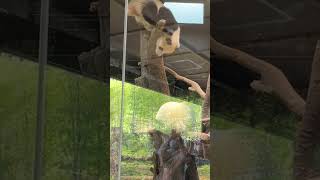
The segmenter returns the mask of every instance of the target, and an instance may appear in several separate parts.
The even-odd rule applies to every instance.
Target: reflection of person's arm
[[[264,60],[255,57],[237,49],[232,48],[224,45],[215,40],[212,36],[210,42],[211,48],[211,52],[221,59],[225,59],[236,63],[252,71],[261,75],[261,79],[253,81],[250,85],[253,89],[257,91],[261,91],[271,93],[271,92],[281,99],[283,103],[287,106],[289,110],[293,112],[302,117],[305,109],[305,102],[303,98],[298,94],[292,86],[283,72],[277,67],[271,64]]]

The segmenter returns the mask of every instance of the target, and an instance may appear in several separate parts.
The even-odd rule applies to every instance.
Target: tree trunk
[[[170,96],[170,92],[165,71],[164,65],[163,56],[159,57],[155,55],[156,43],[157,40],[161,34],[161,31],[158,30],[158,28],[154,28],[154,29],[151,33],[146,31],[142,31],[141,34],[140,50],[141,60],[140,64],[141,68],[141,75],[140,77],[136,79],[136,84],[143,87],[159,92],[163,93]]]
[[[316,49],[312,66],[312,70],[310,78],[308,96],[305,113],[303,117],[303,120],[299,129],[296,142],[295,154],[294,175],[297,180],[305,180],[315,175],[312,169],[312,165],[314,162],[314,155],[315,145],[319,142],[320,132],[320,42],[319,40]]]

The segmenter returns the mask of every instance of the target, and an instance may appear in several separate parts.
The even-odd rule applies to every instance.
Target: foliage
[[[236,123],[248,126],[254,128],[259,129],[284,137],[289,138],[293,140],[296,129],[296,125],[298,121],[298,117],[289,111],[282,103],[279,99],[273,95],[258,92],[254,92],[250,90],[244,90],[236,91],[229,88],[215,87],[214,101],[214,106],[213,110],[215,115],[222,117],[227,120]],[[220,123],[215,125],[216,129],[217,128],[224,123]],[[214,120],[214,125],[216,122]]]
[[[120,95],[121,86],[119,81],[111,80],[110,85],[111,89],[110,96],[108,100],[107,87],[103,83],[55,68],[48,66],[46,72],[47,78],[46,97],[47,95],[44,155],[44,179],[76,179],[80,177],[84,179],[107,179],[109,175],[108,157],[109,146],[107,138],[109,123],[114,127],[118,126],[120,111]],[[32,179],[32,171],[34,156],[34,145],[35,137],[38,64],[7,54],[0,54],[0,61],[0,158],[0,179]],[[149,158],[152,148],[145,130],[150,127],[166,128],[156,122],[154,118],[159,107],[166,102],[171,101],[181,102],[182,100],[160,94],[126,83],[125,88],[125,104],[124,143],[123,156],[134,158]],[[194,97],[187,99],[195,103],[188,103],[195,112],[195,121],[187,125],[190,131],[200,131],[200,114],[201,110],[199,98]],[[107,106],[109,100],[111,105],[110,112]]]
[[[36,72],[32,70],[37,67],[33,63],[28,63],[16,57],[4,54],[0,54],[0,95],[1,93],[0,102],[0,179],[31,179],[34,149],[34,140],[36,100]],[[23,67],[18,70],[17,67]]]
[[[127,83],[125,83],[124,112],[124,124],[123,128],[124,133],[123,142],[123,156],[134,158],[151,157],[152,149],[147,132],[149,128],[155,128],[165,132],[171,131],[163,124],[155,119],[156,114],[159,108],[165,103],[170,101],[179,102],[183,102],[183,100],[165,95]],[[111,127],[119,127],[121,98],[121,82],[113,79],[111,79],[110,87],[111,107]],[[190,102],[186,104],[194,110],[195,121],[187,123],[187,130],[186,135],[190,132],[199,132],[201,127],[200,119],[201,111],[201,106]]]
[[[151,176],[153,175],[151,171],[150,172],[150,167],[152,167],[153,166],[151,162],[149,161],[124,161],[122,164],[122,170],[123,168],[122,176],[136,176],[142,178],[140,177],[147,176]],[[203,165],[197,168],[198,170],[199,176],[206,177],[209,179],[210,169],[210,165]]]
[[[148,129],[153,128],[160,130],[163,132],[168,132],[171,130],[164,124],[160,121],[160,122],[155,119],[157,112],[162,105],[168,102],[184,102],[194,110],[194,121],[187,124],[187,132],[184,132],[184,137],[189,139],[189,132],[200,132],[201,124],[201,102],[199,102],[199,98],[191,97],[193,98],[176,98],[168,96],[140,87],[125,82],[124,110],[123,139],[122,156],[124,160],[122,163],[122,176],[153,176],[149,169],[152,165],[151,161],[148,161],[152,154],[154,149],[147,133]],[[110,84],[111,110],[111,127],[119,127],[120,115],[121,93],[121,82],[116,80],[112,79]],[[207,167],[202,169],[201,173],[207,177],[209,174],[209,168]],[[193,100],[190,102],[185,102],[186,99]]]
[[[266,179],[291,179],[292,164],[293,156],[293,140],[298,119],[295,115],[288,111],[288,110],[277,97],[269,94],[254,92],[250,90],[236,90],[219,87],[215,87],[213,114],[214,112],[213,124],[216,134],[221,133],[219,137],[227,139],[232,142],[242,141],[233,147],[241,149],[241,156],[248,158],[240,163],[240,167],[235,167],[232,162],[223,163],[222,161],[231,161],[227,158],[223,158],[223,153],[215,154],[222,157],[220,161],[216,161],[218,165],[216,169],[223,165],[223,171],[229,172],[218,178],[226,178],[234,172],[244,171],[243,175],[236,177],[247,179],[253,178]],[[217,138],[215,146],[219,146],[218,142],[222,141]],[[235,153],[238,151],[233,151],[229,154]]]
[[[106,179],[109,175],[108,157],[106,152],[109,148],[106,140],[108,131],[108,111],[106,107],[107,101],[107,87],[102,83],[88,79],[78,75],[54,68],[49,66],[46,71],[47,77],[47,86],[46,90],[47,102],[45,138],[44,151],[45,179],[76,179],[80,176],[84,178]],[[0,179],[32,179],[32,171],[34,155],[35,127],[36,117],[37,81],[38,64],[6,54],[1,54],[0,57],[0,124]]]

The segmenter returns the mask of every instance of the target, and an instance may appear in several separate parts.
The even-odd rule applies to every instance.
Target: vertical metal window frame
[[[48,40],[49,6],[49,0],[41,0],[40,28],[39,41],[39,50],[38,61],[39,65],[38,72],[38,84],[37,107],[37,120],[36,124],[35,143],[35,150],[33,168],[33,180],[41,180],[43,172],[43,157],[44,135],[45,120],[46,102],[45,92],[46,82],[46,76],[45,71],[47,63]]]
[[[120,180],[121,178],[121,158],[122,150],[123,134],[123,130],[124,112],[124,102],[125,104],[124,95],[125,81],[126,63],[126,57],[127,39],[127,33],[128,15],[128,0],[125,0],[124,15],[124,24],[123,43],[123,50],[122,69],[122,75],[121,100],[120,122],[120,133],[119,144],[118,151],[119,149],[118,156],[118,169],[117,180]]]

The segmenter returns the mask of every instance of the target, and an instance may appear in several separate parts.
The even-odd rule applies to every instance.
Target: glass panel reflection
[[[124,31],[123,26],[125,0],[110,0],[111,12],[111,30],[110,34],[111,46],[111,57],[110,61],[111,69],[111,105],[111,176],[116,179],[119,168],[121,166],[121,179],[144,179],[159,178],[159,176],[169,176],[174,179],[180,179],[185,176],[192,178],[198,176],[204,179],[210,179],[208,150],[210,135],[209,128],[210,94],[205,92],[210,89],[208,85],[210,65],[209,49],[210,25],[208,17],[209,8],[202,8],[196,18],[204,21],[195,25],[188,17],[186,24],[181,24],[175,16],[178,11],[169,9],[160,1],[133,0],[129,1],[128,10],[127,58],[124,90],[125,94],[124,102],[121,101],[121,83],[124,79],[120,76],[122,59]],[[120,155],[118,147],[121,129],[120,124],[120,112],[121,102],[124,105],[124,118],[122,151]],[[118,156],[122,156],[122,162],[116,161]],[[171,167],[168,171],[162,167]],[[183,11],[182,16],[189,12]],[[202,4],[208,3],[203,0]],[[163,160],[160,165],[159,159]]]
[[[36,120],[37,81],[38,65],[26,59],[2,52],[0,54],[0,179],[32,179],[33,164],[34,158],[34,143]]]

